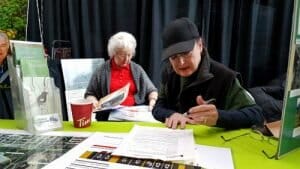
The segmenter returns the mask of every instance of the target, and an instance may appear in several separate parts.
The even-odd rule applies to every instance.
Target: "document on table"
[[[136,121],[149,122],[153,122],[157,123],[160,121],[155,120],[153,116],[151,111],[149,111],[149,106],[147,105],[141,105],[137,106],[125,106],[115,110],[111,112],[110,113],[108,120],[117,121]]]
[[[141,158],[158,159],[168,161],[182,161],[193,160],[195,156],[194,144],[193,131],[189,129],[183,130],[176,130],[165,128],[151,127],[147,127],[135,125],[131,131],[122,143],[113,153],[115,155],[120,155],[132,157]]]
[[[231,153],[231,149],[229,148],[218,147],[201,145],[196,145],[195,148],[196,154],[195,165],[199,165],[204,168],[211,169],[234,169],[233,161]]]
[[[99,133],[95,133],[72,149],[51,163],[44,167],[44,169],[50,169],[59,167],[60,168],[65,168],[80,169],[84,168],[107,169],[120,169],[153,168],[179,169],[182,168],[192,168],[191,161],[183,162],[186,164],[173,163],[169,161],[165,161],[152,159],[135,158],[131,158],[126,156],[117,156],[113,155],[113,153],[126,137],[126,134]],[[195,158],[193,162],[193,166],[201,166],[202,168],[215,169],[234,169],[231,154],[230,148],[221,148],[209,146],[197,145],[192,145],[195,151]]]

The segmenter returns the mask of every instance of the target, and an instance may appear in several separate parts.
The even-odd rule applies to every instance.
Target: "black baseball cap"
[[[169,58],[169,57],[179,53],[187,52],[192,50],[194,46],[195,42],[196,39],[200,37],[197,26],[189,19],[187,18],[180,18],[173,21],[166,26],[163,32],[162,36],[163,44],[163,48],[162,59],[164,60]]]

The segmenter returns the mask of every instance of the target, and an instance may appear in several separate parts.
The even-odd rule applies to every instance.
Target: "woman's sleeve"
[[[97,91],[98,91],[102,90],[100,88],[101,83],[100,80],[100,68],[99,68],[97,69],[96,69],[91,78],[89,81],[89,83],[87,87],[86,91],[84,95],[85,99],[88,96],[93,96],[97,98],[97,99],[101,99],[99,98],[101,97]]]

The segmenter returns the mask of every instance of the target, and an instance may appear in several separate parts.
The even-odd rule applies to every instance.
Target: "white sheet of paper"
[[[196,145],[195,147],[196,153],[195,158],[196,164],[197,164],[205,168],[212,169],[234,169],[233,161],[232,157],[231,150],[230,148],[225,148],[209,146],[200,145]]]
[[[180,161],[189,160],[193,160],[195,155],[194,144],[193,131],[189,129],[183,130],[176,130],[165,128],[151,127],[147,127],[135,125],[128,135],[119,147],[115,150],[113,154],[117,155],[141,158],[145,158],[158,159],[171,161],[182,160]]]
[[[141,105],[137,106],[123,107],[114,111],[110,113],[109,118],[108,120],[119,121],[133,121],[150,122],[154,122],[158,123],[160,121],[155,120],[153,116],[151,111],[149,111],[149,106],[147,105]]]

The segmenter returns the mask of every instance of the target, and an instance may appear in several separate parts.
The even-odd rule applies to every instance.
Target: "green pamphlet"
[[[21,60],[20,58],[20,63],[21,73],[22,77],[49,77],[49,72],[47,64],[47,60],[44,58],[22,58]]]
[[[11,46],[13,55],[14,63],[15,65],[19,64],[20,59],[23,58],[44,58],[44,48],[42,43],[41,42],[37,42],[19,41],[11,40]]]

